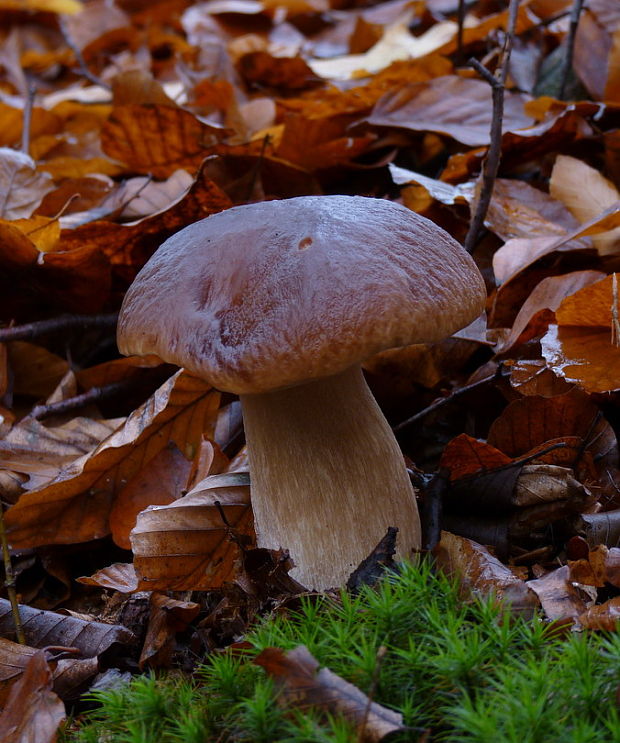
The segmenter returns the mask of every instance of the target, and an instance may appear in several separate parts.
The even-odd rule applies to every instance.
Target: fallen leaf
[[[560,155],[556,158],[549,184],[550,194],[564,203],[582,224],[590,221],[606,209],[614,206],[620,200],[620,194],[617,188],[599,172],[582,161],[566,155]],[[618,252],[620,241],[620,228],[597,235],[593,237],[593,244],[602,255]]]
[[[161,179],[167,178],[180,168],[186,169],[192,174],[196,173],[200,164],[214,146],[225,137],[226,131],[204,123],[191,113],[178,107],[157,105],[126,104],[114,108],[101,133],[103,150],[107,155],[124,163],[130,171],[146,174]]]
[[[462,78],[453,75],[436,78],[429,82],[406,85],[383,96],[376,104],[366,122],[372,126],[393,127],[403,128],[410,131],[432,131],[448,135],[468,146],[489,145],[492,108],[490,86],[484,81]],[[524,113],[523,106],[525,98],[518,94],[510,93],[505,96],[504,130],[518,130],[529,126],[533,123],[531,118]]]
[[[50,176],[37,170],[35,162],[27,155],[19,151],[6,147],[0,147],[0,218],[7,220],[30,217],[40,204],[44,196],[53,189],[54,185]]]
[[[139,663],[141,669],[145,668],[170,667],[175,645],[175,637],[177,633],[185,630],[190,622],[200,613],[200,605],[193,602],[176,600],[155,591],[150,598],[150,612],[148,625]]]
[[[40,743],[55,743],[58,727],[65,718],[65,708],[63,702],[52,690],[52,674],[43,650],[30,657],[23,674],[13,687],[0,716],[0,739],[6,743],[29,743],[30,741]]]
[[[588,593],[585,587],[581,588],[573,583],[570,578],[570,571],[568,566],[563,566],[538,579],[527,581],[528,588],[535,592],[548,619],[552,621],[561,621],[570,620],[576,624],[579,622],[579,618],[594,601],[596,597],[596,592]]]
[[[266,648],[255,658],[254,662],[264,668],[269,675],[274,678],[279,689],[278,700],[282,706],[304,709],[312,708],[322,713],[342,716],[353,725],[356,731],[356,739],[362,743],[380,743],[388,734],[403,730],[402,715],[374,702],[359,689],[324,667],[320,668],[319,664],[304,645],[284,653],[280,648]]]
[[[119,491],[144,465],[151,458],[165,447],[169,441],[174,441],[181,450],[191,454],[198,445],[204,432],[213,426],[219,404],[219,394],[203,381],[183,372],[179,372],[163,384],[149,400],[129,417],[124,424],[106,439],[91,453],[77,459],[46,487],[23,494],[17,503],[8,510],[5,517],[12,545],[22,547],[49,544],[74,543],[98,538],[109,533],[109,514],[115,498]]]
[[[132,477],[118,493],[110,513],[110,528],[115,543],[125,549],[131,549],[129,534],[135,526],[138,514],[150,505],[168,505],[181,496],[188,480],[191,464],[174,444],[171,442],[147,462],[146,466]]]
[[[550,324],[547,333],[541,338],[541,347],[542,353],[550,369],[566,381],[577,385],[589,393],[608,393],[620,389],[620,348],[612,344],[611,330],[597,328],[561,326]]]
[[[167,506],[151,507],[140,513],[136,525],[130,536],[136,570],[142,590],[211,590],[234,578],[241,570],[240,558],[244,549],[251,546],[254,539],[252,514],[249,502],[248,476],[244,472],[210,476],[202,481],[186,495]]]
[[[459,581],[464,596],[475,595],[489,597],[494,597],[510,606],[514,612],[532,617],[539,605],[535,595],[522,580],[518,578],[483,546],[473,541],[442,530],[441,540],[433,551],[438,566],[446,575],[456,577]]]

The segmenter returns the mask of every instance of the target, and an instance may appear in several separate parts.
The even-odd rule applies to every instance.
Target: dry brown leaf
[[[128,645],[136,641],[134,635],[124,626],[86,620],[50,611],[45,611],[21,604],[19,609],[26,641],[29,646],[37,648],[51,646],[75,647],[81,652],[83,657],[95,657],[116,643]],[[11,636],[14,632],[14,622],[10,602],[0,598],[0,632],[4,637]]]
[[[612,327],[612,312],[617,304],[617,296],[614,302],[613,290],[614,276],[607,276],[588,284],[564,298],[556,310],[556,316],[557,324],[561,326],[587,326]]]
[[[579,290],[593,284],[601,279],[605,275],[597,271],[579,271],[558,276],[546,277],[532,291],[519,311],[509,335],[495,346],[495,353],[505,353],[514,346],[539,336],[545,332],[554,318],[554,312],[563,306],[568,297],[571,301],[576,293],[580,294]]]
[[[454,37],[457,25],[450,21],[436,23],[426,32],[416,37],[410,33],[408,26],[412,19],[413,13],[409,9],[396,21],[387,25],[384,29],[381,39],[363,54],[346,55],[323,60],[315,59],[309,61],[309,65],[315,74],[324,79],[345,80],[358,78],[378,73],[397,61],[419,58],[436,51]]]
[[[175,644],[175,635],[179,632],[184,631],[188,625],[200,613],[200,605],[193,602],[176,600],[160,593],[153,592],[150,598],[150,612],[148,625],[139,663],[141,669],[162,667],[166,668],[171,665]]]
[[[567,207],[582,224],[594,219],[605,210],[615,205],[620,200],[620,194],[617,188],[598,171],[580,160],[566,155],[559,155],[556,159],[550,179],[549,186],[551,195],[563,202]],[[597,235],[592,238],[594,245],[602,256],[617,252],[620,244],[620,228]]]
[[[240,558],[245,548],[251,546],[254,538],[252,514],[249,499],[249,479],[245,472],[208,476],[183,497],[164,507],[151,507],[139,514],[136,526],[130,535],[136,569],[142,590],[207,590],[219,587],[225,582],[233,580],[240,570]]]
[[[620,548],[608,548],[605,544],[600,544],[590,550],[587,558],[568,562],[571,580],[579,583],[601,587],[608,583],[616,587],[620,587]]]
[[[449,135],[458,141],[471,146],[488,145],[492,113],[491,90],[488,83],[478,80],[463,78],[452,75],[436,78],[430,82],[406,85],[383,96],[377,103],[366,121],[372,126],[395,127],[413,131],[431,131]],[[517,93],[506,94],[504,116],[504,131],[522,129],[531,125],[533,120],[525,114],[523,107],[525,98]]]
[[[177,169],[186,169],[194,175],[202,161],[216,144],[223,139],[227,132],[202,122],[188,111],[172,106],[128,104],[115,107],[102,130],[102,146],[107,155],[124,163],[129,170],[162,179],[169,178]]]
[[[0,147],[0,218],[10,220],[30,217],[40,204],[45,195],[55,187],[50,176],[37,170],[35,162],[27,155],[19,151],[4,147]]]
[[[60,474],[63,468],[71,465],[77,458],[90,452],[112,433],[122,423],[122,419],[115,419],[108,421],[98,421],[88,418],[77,417],[59,425],[51,426],[32,418],[25,418],[15,425],[0,442],[0,462],[4,468],[27,475],[22,487],[27,490],[43,487]]]
[[[537,595],[548,619],[555,621],[571,620],[577,624],[581,614],[593,603],[596,597],[596,590],[589,592],[585,586],[581,588],[571,582],[569,566],[563,566],[538,579],[528,581],[526,585]]]
[[[592,606],[584,612],[578,616],[578,623],[584,629],[599,630],[616,633],[620,619],[620,597],[615,597],[599,605]]]
[[[148,461],[145,467],[133,476],[119,492],[110,513],[110,528],[115,543],[125,549],[131,549],[129,534],[136,524],[137,515],[148,506],[160,506],[170,504],[181,496],[188,480],[191,464],[171,441],[169,444]]]
[[[85,585],[111,589],[120,593],[133,593],[139,590],[139,580],[136,574],[133,564],[123,563],[114,563],[114,564],[100,570],[91,576],[78,578],[77,581]]]
[[[179,372],[160,387],[150,399],[130,416],[125,423],[91,453],[79,458],[69,466],[49,485],[25,494],[7,511],[6,519],[12,545],[22,547],[49,544],[73,543],[99,538],[109,533],[109,514],[115,498],[119,491],[145,464],[171,441],[191,457],[196,450],[205,431],[213,430],[219,404],[219,394],[203,381],[184,372]]]
[[[264,668],[269,675],[274,678],[279,689],[278,701],[282,706],[304,709],[311,708],[324,714],[342,716],[350,722],[356,730],[356,740],[360,743],[379,743],[389,734],[403,729],[402,715],[374,702],[358,688],[335,674],[325,667],[320,668],[319,664],[305,646],[299,646],[293,650],[285,652],[278,648],[266,648],[255,658],[254,662]]]
[[[63,702],[52,690],[52,673],[43,651],[39,651],[30,658],[23,674],[13,687],[6,704],[0,715],[0,739],[5,743],[29,743],[30,741],[40,743],[55,743],[58,727],[65,717],[65,708]]]
[[[441,570],[449,576],[457,577],[464,595],[492,596],[510,605],[512,610],[531,617],[539,605],[535,595],[522,580],[518,578],[483,546],[473,541],[442,530],[441,540],[432,552]]]
[[[611,332],[608,328],[602,329],[591,327],[561,327],[555,324],[550,324],[547,332],[541,340],[541,348],[543,356],[552,371],[567,382],[575,384],[589,393],[608,393],[620,389],[620,348],[612,344]]]
[[[572,390],[565,394],[550,398],[530,396],[513,401],[492,424],[488,436],[488,442],[512,457],[524,456],[531,450],[552,440],[568,436],[576,436],[583,439],[585,448],[591,452],[600,467],[613,466],[617,460],[618,447],[615,435],[609,423],[602,417],[598,408],[584,393],[578,390]]]

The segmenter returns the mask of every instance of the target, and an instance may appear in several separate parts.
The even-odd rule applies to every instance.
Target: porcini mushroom
[[[186,227],[163,244],[138,275],[126,295],[119,320],[118,343],[123,354],[155,354],[204,378],[221,390],[240,395],[250,462],[251,497],[259,546],[288,549],[295,565],[292,575],[305,586],[320,589],[341,584],[384,535],[388,526],[398,527],[398,555],[405,558],[420,547],[420,525],[415,498],[398,444],[363,378],[360,362],[380,350],[414,343],[438,341],[471,322],[484,309],[485,285],[471,257],[444,230],[404,207],[388,200],[345,196],[309,196],[234,207]]]

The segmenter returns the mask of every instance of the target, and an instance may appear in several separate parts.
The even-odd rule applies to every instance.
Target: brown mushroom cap
[[[404,207],[387,200],[336,195],[303,197],[238,206],[214,215],[181,230],[163,244],[138,275],[125,297],[119,322],[118,341],[121,352],[128,354],[153,354],[196,373],[219,389],[240,394],[260,393],[335,374],[384,349],[416,343],[438,341],[472,321],[484,309],[485,287],[473,260],[453,238],[435,224]]]

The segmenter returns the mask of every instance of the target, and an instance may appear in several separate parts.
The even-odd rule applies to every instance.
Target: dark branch
[[[100,387],[94,387],[86,392],[59,402],[35,406],[31,412],[31,416],[39,420],[48,417],[55,415],[60,415],[75,411],[88,405],[108,399],[135,386],[135,379],[131,378],[120,382],[113,383]]]
[[[576,35],[578,25],[583,4],[583,0],[573,0],[570,19],[569,31],[567,37],[565,55],[561,77],[561,82],[559,94],[559,98],[564,100],[566,93],[567,88],[573,65],[573,59]]]
[[[118,318],[118,313],[107,313],[109,314],[86,315],[67,315],[51,319],[0,329],[0,343],[19,340],[31,340],[46,335],[70,330],[96,328],[115,328]]]
[[[519,4],[519,0],[510,0],[508,26],[501,56],[495,76],[491,74],[486,68],[475,59],[471,59],[469,63],[491,85],[492,93],[492,104],[493,108],[489,147],[482,174],[482,185],[474,214],[463,246],[469,253],[473,252],[486,217],[499,167],[501,155],[501,147],[505,84],[507,76],[509,62],[515,31]]]

